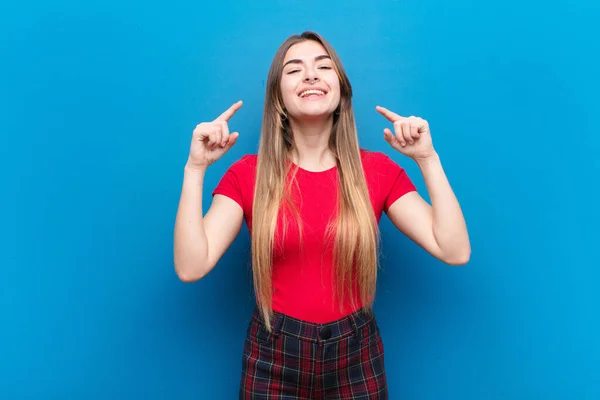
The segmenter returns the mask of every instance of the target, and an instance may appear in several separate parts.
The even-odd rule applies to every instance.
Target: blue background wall
[[[310,29],[320,32],[338,49],[355,89],[355,107],[362,146],[384,152],[405,167],[425,197],[425,187],[416,165],[392,150],[383,139],[382,130],[389,124],[373,109],[378,103],[404,115],[419,115],[429,120],[436,146],[468,220],[474,253],[467,267],[452,268],[435,261],[382,220],[385,253],[376,309],[384,336],[391,399],[600,399],[600,263],[598,255],[600,144],[597,127],[599,78],[598,3],[584,0],[545,3],[508,0],[497,4],[469,0],[380,2],[267,1],[259,5],[173,1],[161,3],[126,0],[103,2],[9,2],[0,6],[0,195],[0,398],[7,399],[61,398],[118,399],[161,399],[236,398],[244,331],[253,306],[246,227],[216,269],[201,282],[186,285],[177,280],[172,263],[172,231],[191,134],[196,123],[214,118],[237,99],[246,103],[230,123],[241,135],[235,148],[211,168],[206,181],[205,200],[230,163],[257,148],[267,70],[276,48],[288,35]]]

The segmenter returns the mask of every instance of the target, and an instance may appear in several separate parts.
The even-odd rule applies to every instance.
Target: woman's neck
[[[301,168],[311,171],[321,171],[331,168],[336,165],[336,160],[329,148],[329,141],[332,130],[333,122],[331,117],[323,121],[306,121],[290,120],[290,126],[292,130],[295,144],[298,154],[293,155],[293,162]]]

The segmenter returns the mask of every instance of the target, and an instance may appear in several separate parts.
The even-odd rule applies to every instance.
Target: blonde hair
[[[277,51],[269,70],[259,148],[252,216],[253,224],[251,237],[253,277],[256,299],[268,331],[272,329],[272,269],[274,238],[277,227],[278,216],[283,212],[282,207],[287,205],[296,216],[300,233],[302,225],[298,212],[290,197],[290,187],[295,177],[287,181],[292,153],[297,151],[289,122],[286,116],[280,89],[280,83],[285,55],[291,46],[303,41],[312,40],[321,44],[326,50],[332,61],[340,82],[340,103],[333,117],[333,126],[328,146],[336,159],[339,186],[336,213],[328,224],[327,237],[333,240],[333,271],[337,297],[341,308],[346,295],[356,307],[354,286],[357,284],[363,309],[370,311],[375,294],[378,260],[379,231],[373,210],[363,169],[351,100],[352,88],[338,56],[329,43],[313,31],[288,37]],[[284,212],[283,236],[285,235],[287,223]]]

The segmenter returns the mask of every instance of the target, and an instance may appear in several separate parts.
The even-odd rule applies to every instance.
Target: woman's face
[[[280,87],[284,104],[288,117],[304,120],[330,116],[337,109],[340,99],[340,84],[332,62],[323,46],[319,43],[311,40],[307,40],[296,44],[290,47],[285,57]]]

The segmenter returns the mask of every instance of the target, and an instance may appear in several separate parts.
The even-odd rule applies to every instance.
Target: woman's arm
[[[438,259],[450,265],[463,265],[469,261],[471,252],[470,242],[464,217],[461,208],[444,172],[439,156],[435,154],[430,158],[416,160],[423,175],[432,205],[430,205],[415,191],[405,194],[397,200],[389,207],[387,214],[394,225],[408,237]]]
[[[212,270],[240,231],[243,220],[243,212],[241,207],[233,200],[225,196],[217,194],[214,198],[209,210],[202,218],[202,188],[205,171],[192,170],[186,168],[175,222],[174,245],[174,253],[175,271],[182,281],[191,282],[201,279]]]
[[[416,192],[407,193],[394,202],[389,208],[387,213],[390,219],[397,228],[435,257],[451,265],[461,265],[466,263],[470,260],[471,249],[465,220],[458,202],[449,183],[441,164],[440,158],[433,146],[428,122],[421,118],[413,116],[403,117],[382,107],[376,107],[377,111],[394,124],[394,133],[388,128],[384,128],[384,138],[393,148],[402,154],[413,159],[418,165],[422,173],[431,201],[431,206]]]
[[[222,195],[215,195],[209,210],[203,218],[202,213],[202,194],[205,171],[193,170],[186,167],[180,200],[176,217],[174,236],[174,262],[177,275],[183,281],[189,282],[201,279],[211,271],[233,241],[241,229],[243,221],[243,210],[234,200]]]
[[[202,198],[204,178],[207,168],[226,153],[236,142],[239,133],[229,134],[228,121],[243,104],[239,100],[213,121],[198,124],[193,131],[189,157],[184,170],[184,178],[176,218],[174,232],[174,261],[176,273],[182,281],[196,281],[210,272],[233,241],[240,230],[243,222],[243,211],[241,206],[234,200],[222,195],[215,195],[209,210],[204,218],[202,214],[203,207]]]

